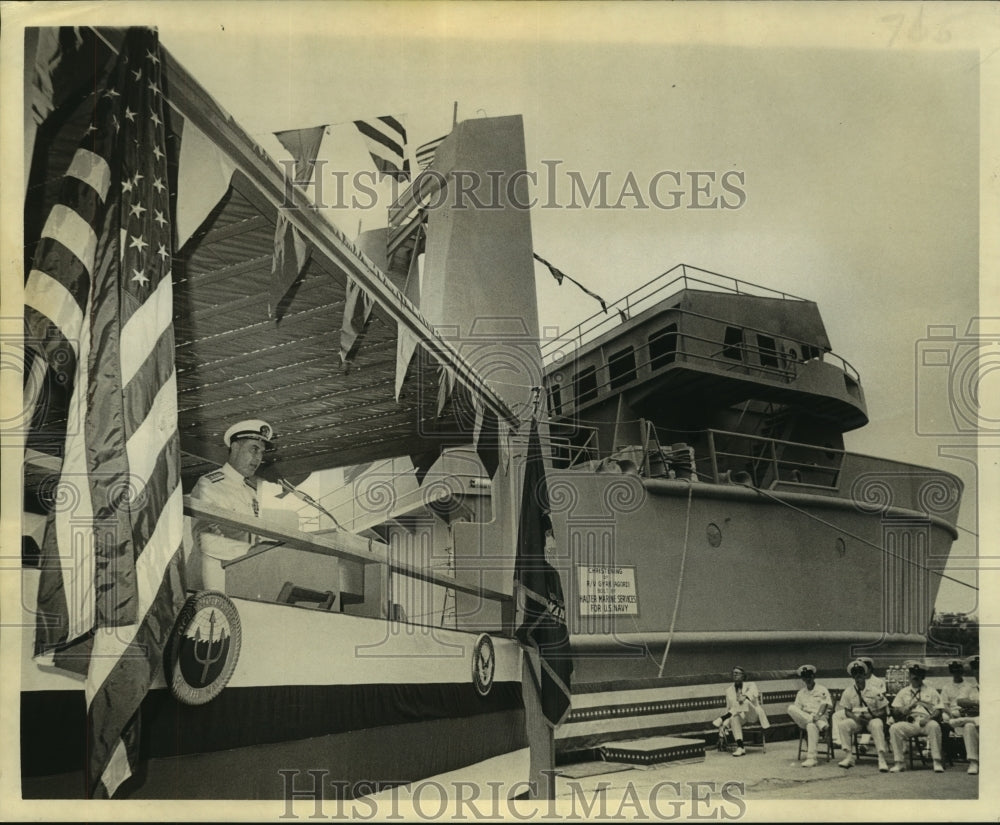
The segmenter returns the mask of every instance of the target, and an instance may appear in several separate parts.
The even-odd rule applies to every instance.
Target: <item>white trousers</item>
[[[793,704],[788,706],[787,713],[797,725],[806,731],[807,737],[807,758],[816,759],[819,737],[819,730],[816,722],[812,720],[812,715],[805,712],[796,705]]]
[[[875,743],[878,753],[884,756],[887,752],[887,747],[884,722],[879,718],[870,718],[864,726],[844,715],[840,720],[833,720],[837,723],[841,745],[850,752],[852,734],[867,729]]]
[[[899,721],[894,723],[890,728],[890,737],[894,759],[898,763],[903,763],[904,757],[906,740],[910,737],[918,735],[926,735],[933,761],[940,761],[942,757],[941,743],[942,739],[941,728],[935,720],[929,720],[922,728],[916,723]]]

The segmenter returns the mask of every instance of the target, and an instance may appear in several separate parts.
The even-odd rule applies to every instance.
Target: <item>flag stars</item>
[[[144,251],[145,247],[149,245],[145,241],[141,235],[137,236],[131,236],[131,241],[128,248],[134,248],[138,249],[140,253]]]
[[[116,115],[113,115],[112,118],[113,125],[116,133],[120,130],[120,124]]]
[[[137,171],[133,177],[132,180],[133,185],[138,186],[139,182],[145,177]]]
[[[142,76],[142,68],[135,70],[131,70],[131,74],[132,73],[136,81],[140,80]]]
[[[151,61],[155,65],[159,65],[160,61],[159,57],[151,51],[147,50],[146,53],[146,58]]]
[[[126,178],[122,183],[122,188],[123,192],[131,194],[134,185],[132,181]]]
[[[159,95],[160,91],[157,84],[152,81],[148,82],[148,87],[151,92]]]
[[[127,105],[126,107],[125,116],[130,122],[134,122],[136,113],[132,111]]]
[[[165,184],[161,178],[157,177],[152,184],[152,186],[158,193],[162,192],[165,188]]]
[[[153,150],[153,154],[159,162],[164,156],[163,152],[159,146],[155,146]]]
[[[163,244],[159,244],[157,254],[161,259],[161,261],[165,260],[170,257],[170,253],[168,252]]]
[[[103,96],[107,98],[113,99],[120,96],[120,94],[115,88],[109,88],[104,92]]]
[[[141,221],[142,215],[146,210],[139,202],[131,205],[130,210],[130,215],[139,218]]]
[[[151,120],[155,126],[159,127],[162,122],[158,115],[155,111],[151,111]]]
[[[146,286],[149,282],[149,278],[145,275],[143,271],[133,268],[132,272],[133,274],[131,280],[139,284],[139,286]]]
[[[167,222],[165,217],[163,213],[159,210],[154,210],[154,221],[162,228]]]

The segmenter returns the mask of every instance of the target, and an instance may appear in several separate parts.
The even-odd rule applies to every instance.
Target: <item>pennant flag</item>
[[[401,324],[398,326],[397,343],[397,352],[395,382],[395,400],[398,401],[407,371],[418,343],[417,335]],[[422,250],[423,230],[421,226],[417,231],[410,260],[406,282],[404,288],[404,294],[414,306],[420,308],[419,255]]]
[[[183,522],[174,356],[170,215],[158,38],[153,30],[129,28],[113,72],[94,86],[94,118],[64,178],[60,197],[49,213],[25,287],[25,320],[27,340],[50,342],[38,348],[52,369],[62,355],[72,359],[72,391],[59,488],[76,506],[57,508],[43,542],[34,655],[42,661],[86,675],[88,766],[87,791],[92,797],[110,797],[134,769],[138,756],[139,706],[161,666],[164,647],[185,596],[180,565]]]
[[[561,286],[564,279],[569,280],[585,293],[599,302],[604,312],[607,313],[607,305],[603,298],[585,287],[577,281],[564,273],[549,262],[534,252],[532,257],[546,266],[557,282]]]
[[[344,366],[353,355],[358,338],[365,329],[375,302],[360,286],[353,278],[348,277],[346,290],[344,314],[342,319],[340,357]]]
[[[428,168],[434,161],[437,148],[448,135],[444,135],[419,146],[416,151],[416,161],[418,168],[422,171]]]
[[[548,723],[554,728],[563,721],[570,707],[572,662],[563,591],[559,573],[546,558],[546,544],[552,542],[550,510],[545,470],[537,427],[537,421],[533,418],[531,423],[519,521],[515,567],[515,586],[520,622],[515,634],[519,641],[536,653],[541,672],[538,680],[542,709]]]
[[[405,157],[406,131],[400,120],[390,115],[369,120],[353,121],[363,137],[376,168],[380,173],[391,175],[399,179],[409,179],[409,160]]]
[[[279,208],[276,222],[269,306],[269,313],[276,321],[281,319],[277,310],[282,300],[302,274],[311,254],[311,246],[302,234],[288,220],[284,211]]]
[[[185,121],[181,144],[178,171],[176,217],[176,231],[178,248],[182,247],[227,193],[236,167],[234,162],[192,123]]]
[[[439,381],[437,411],[437,416],[440,417],[447,402],[451,396],[454,389],[456,377],[455,372],[451,367],[443,364],[439,366],[438,374]]]
[[[322,139],[327,129],[326,124],[309,128],[276,132],[274,135],[295,160],[295,177],[294,182],[301,185],[308,184],[311,180]]]
[[[476,433],[474,439],[476,451],[488,475],[492,479],[496,473],[499,463],[499,422],[495,413],[488,409],[477,407]]]

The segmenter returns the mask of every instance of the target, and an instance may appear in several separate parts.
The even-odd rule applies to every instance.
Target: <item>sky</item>
[[[970,319],[990,312],[979,303],[979,283],[995,283],[997,251],[980,227],[995,225],[998,183],[995,147],[981,146],[981,135],[995,135],[1000,17],[995,4],[665,4],[310,2],[104,4],[127,22],[158,24],[162,43],[259,144],[277,159],[289,157],[272,132],[329,123],[320,154],[330,169],[367,170],[371,165],[351,120],[404,113],[411,149],[450,130],[455,105],[459,119],[516,114],[523,116],[528,167],[543,181],[532,193],[543,199],[552,180],[560,208],[532,210],[534,251],[611,302],[681,262],[817,301],[835,352],[860,372],[871,423],[847,437],[847,449],[947,470],[960,476],[966,488],[949,575],[974,582],[968,568],[993,515],[976,507],[982,472],[996,473],[988,426],[977,457],[975,437],[951,421],[948,392],[978,393],[987,422],[1000,420],[1000,385],[990,368],[964,384],[954,369],[922,363],[929,325],[945,336],[945,350],[988,363],[990,342],[966,334]],[[595,302],[566,282],[561,287],[538,266],[540,325],[566,330],[597,309]],[[679,172],[685,193],[678,209],[660,208],[647,197],[617,198],[630,173],[643,191],[662,172]],[[385,202],[366,210],[326,209],[327,217],[348,234],[385,225]],[[590,184],[606,174],[609,208],[569,208],[570,173]],[[976,591],[944,581],[937,607],[954,611],[978,610]],[[693,171],[715,175],[706,196],[691,192]],[[52,7],[52,23],[90,19]],[[722,195],[732,208],[691,208]],[[720,188],[727,172],[743,198]]]

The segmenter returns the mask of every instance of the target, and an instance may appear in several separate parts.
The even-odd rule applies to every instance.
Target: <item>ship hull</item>
[[[567,617],[574,654],[573,697],[570,715],[557,732],[557,747],[563,754],[622,739],[665,734],[712,734],[711,720],[719,715],[732,666],[741,665],[762,690],[767,711],[778,725],[788,721],[786,711],[800,685],[793,672],[803,662],[817,666],[820,680],[833,690],[847,686],[846,663],[860,655],[873,657],[880,669],[925,655],[927,631],[943,567],[956,534],[952,523],[935,515],[894,506],[860,506],[854,497],[757,489],[748,485],[641,479],[637,476],[565,471],[550,474],[554,521],[564,534],[561,568],[567,591]]]
[[[642,479],[636,476],[564,472],[550,474],[554,519],[565,532],[562,572],[568,582],[567,617],[575,652],[575,684],[666,676],[726,673],[735,662],[750,670],[792,670],[805,659],[819,667],[841,668],[856,655],[888,658],[921,655],[943,567],[955,536],[954,527],[942,518],[893,506],[875,512],[846,497],[762,490],[742,485]]]
[[[511,640],[492,638],[496,660],[488,692],[483,696],[473,683],[473,656],[479,635],[233,598],[243,635],[236,667],[220,694],[196,706],[179,700],[161,676],[142,704],[141,772],[122,789],[122,797],[285,799],[293,776],[295,788],[311,787],[310,770],[323,772],[329,797],[347,798],[444,772],[525,746],[524,715],[520,690],[520,652]],[[23,792],[26,797],[78,798],[84,795],[83,768],[86,756],[86,713],[82,682],[54,670],[37,667],[26,658],[21,690],[21,751]],[[38,574],[25,573],[26,597]],[[30,633],[24,633],[25,657],[30,656]]]

